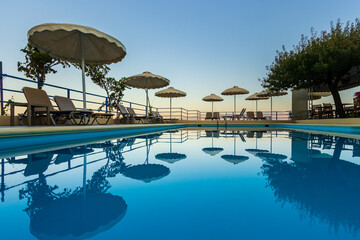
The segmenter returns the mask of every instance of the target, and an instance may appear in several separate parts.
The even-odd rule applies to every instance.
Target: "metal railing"
[[[34,80],[23,78],[2,73],[1,66],[1,61],[0,64],[0,93],[1,115],[5,115],[4,105],[10,101],[3,99],[10,99],[12,94],[17,94],[22,96],[14,98],[14,102],[21,102],[20,97],[24,98],[21,88],[28,85],[37,88],[38,84],[44,85],[45,89],[50,97],[54,97],[55,94],[65,96],[73,101],[78,108],[81,109],[80,105],[82,105],[82,91],[74,89],[59,86],[52,84],[39,82]],[[117,109],[111,106],[110,102],[117,101],[127,107],[133,108],[138,113],[143,116],[146,112],[146,105],[129,101],[110,98],[106,96],[87,92],[86,95],[88,109],[100,111],[108,113],[117,112]],[[206,112],[202,112],[198,110],[192,110],[179,107],[174,107],[171,111],[171,118],[181,120],[205,120]],[[270,117],[270,111],[267,111],[263,113],[264,117],[268,118],[272,117],[272,120],[287,120],[291,119],[291,111],[273,111]],[[170,108],[156,107],[152,106],[151,109],[157,111],[165,118],[170,118]],[[7,79],[11,79],[11,81],[20,81],[17,85],[22,87],[16,88],[6,87],[6,83]],[[220,112],[220,120],[222,120],[224,116],[232,116],[234,112]]]

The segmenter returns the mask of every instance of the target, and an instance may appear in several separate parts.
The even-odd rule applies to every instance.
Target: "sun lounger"
[[[81,119],[79,124],[86,124],[88,123],[86,119],[91,116],[93,119],[91,123],[92,124],[96,121],[98,125],[103,125],[107,124],[110,119],[114,114],[108,113],[97,113],[87,110],[77,110],[71,99],[64,97],[59,96],[55,96],[54,99],[58,107],[61,111],[69,111],[71,112],[69,118],[76,124],[77,124],[76,120],[75,122],[76,116],[80,116],[80,120]],[[97,120],[100,118],[105,118],[107,122],[103,123],[101,123]]]
[[[256,118],[255,117],[255,113],[252,111],[248,111],[247,114],[247,119],[250,120],[255,120]]]
[[[207,112],[205,118],[205,120],[213,120],[212,113],[211,112]]]
[[[259,111],[257,112],[256,113],[256,119],[259,120],[266,120],[266,117],[263,116],[263,112]]]
[[[246,108],[243,108],[240,113],[240,114],[234,116],[234,119],[241,120],[239,119],[246,117],[244,115],[246,111]]]
[[[243,108],[241,112],[239,112],[241,113],[237,115],[233,115],[223,116],[224,120],[229,120],[227,119],[236,120],[234,119],[240,120],[240,119],[245,117],[244,115],[246,111],[246,108]]]
[[[31,122],[31,116],[47,117],[47,124],[50,124],[50,120],[53,125],[56,125],[56,121],[62,116],[66,118],[66,122],[70,120],[70,115],[72,111],[67,110],[63,111],[56,111],[53,106],[47,94],[44,90],[26,87],[24,87],[23,92],[29,105],[34,107],[28,108],[24,114],[19,115],[21,124],[22,123],[21,118],[27,113],[28,123]],[[12,118],[12,126],[13,124],[13,117]]]
[[[126,123],[130,123],[131,120],[133,120],[130,113],[128,111],[122,104],[118,103],[117,105],[117,109],[119,112],[119,116],[118,114],[117,118],[120,122],[120,114],[122,117],[122,119],[124,119],[128,122]]]
[[[143,122],[144,122],[148,119],[149,119],[148,117],[144,116],[137,116],[137,115],[133,109],[129,107],[125,108],[127,109],[129,113],[131,118],[136,121]]]
[[[214,112],[213,115],[212,119],[215,120],[219,120],[220,119],[220,115],[219,112]]]
[[[71,124],[79,125],[82,124],[88,124],[87,119],[88,121],[93,113],[92,111],[84,110],[77,110],[75,106],[71,100],[65,97],[57,96],[55,96],[54,99],[60,111],[68,111],[70,112],[69,117],[68,117]],[[76,119],[80,119],[79,123],[78,121],[77,123]]]

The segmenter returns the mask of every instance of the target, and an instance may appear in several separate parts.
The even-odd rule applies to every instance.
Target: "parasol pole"
[[[258,100],[256,100],[256,113],[258,110]]]
[[[236,115],[236,95],[234,95],[234,118]]]
[[[272,96],[270,97],[271,101],[271,115],[270,120],[272,120]]]
[[[213,113],[213,104],[214,102],[212,100],[212,118],[214,116]]]
[[[146,79],[146,90],[145,88],[146,94],[146,118],[148,118],[148,101],[149,103],[148,98],[148,79]]]
[[[172,153],[172,133],[170,133],[170,153]]]
[[[170,96],[170,119],[172,119],[172,99]]]
[[[149,150],[148,141],[148,137],[146,137],[146,164],[148,164]]]
[[[81,47],[81,59],[82,75],[82,79],[83,97],[83,108],[85,111],[86,107],[86,94],[85,77],[85,64],[84,47],[84,35],[81,31],[80,35]]]
[[[233,134],[234,140],[234,155],[236,155],[236,138],[235,134]]]

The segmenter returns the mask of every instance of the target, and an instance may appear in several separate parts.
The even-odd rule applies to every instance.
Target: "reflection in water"
[[[334,137],[330,144],[326,138],[326,149],[333,149],[327,147],[334,145],[333,155],[323,154],[317,149],[312,149],[313,145],[309,148],[308,138],[311,141],[314,135],[305,133],[294,132],[292,135],[292,151],[291,162],[284,161],[280,158],[267,158],[262,167],[262,173],[266,178],[267,184],[274,192],[275,197],[283,204],[288,203],[292,204],[298,211],[329,225],[333,230],[337,231],[340,226],[351,232],[358,232],[360,228],[360,187],[359,183],[360,179],[360,166],[356,164],[340,159],[341,152],[344,147],[346,139],[341,137]],[[315,143],[315,147],[322,147],[316,145]]]
[[[150,148],[154,139],[154,138],[158,138],[158,135],[148,135],[144,138],[146,138],[146,159],[144,164],[129,166],[126,167],[122,173],[124,176],[138,180],[144,181],[144,182],[148,183],[152,181],[160,179],[166,176],[170,173],[170,169],[160,164],[150,164],[148,161],[149,156]]]
[[[247,142],[246,141],[242,134],[238,131],[232,131],[234,146],[234,152],[232,155],[228,154],[226,155],[222,155],[221,158],[229,162],[234,164],[234,165],[245,161],[249,159],[249,157],[241,155],[236,155],[236,136],[239,136],[242,140],[243,142]],[[226,134],[228,134],[227,131]]]
[[[256,145],[255,148],[250,148],[246,149],[246,151],[256,156],[259,153],[266,153],[270,151],[263,149],[258,149],[258,138],[262,138],[263,134],[264,133],[260,131],[254,132],[256,131],[248,131],[247,134],[247,138],[254,138],[254,136],[256,136],[255,140]],[[256,135],[255,134],[256,132]]]
[[[218,138],[219,136],[219,130],[211,131],[206,130],[206,137],[211,137],[212,139],[212,145],[211,147],[207,147],[202,149],[203,152],[212,156],[214,156],[223,151],[225,149],[218,147],[214,147],[213,144],[213,140],[214,136]]]
[[[29,154],[27,158],[17,159],[13,158],[9,159],[9,163],[16,164],[26,164],[26,167],[24,173],[25,176],[28,176],[40,174],[46,171],[51,162],[54,155],[54,153],[52,152],[41,152],[43,153]]]
[[[161,134],[152,134],[147,136],[135,137],[90,144],[83,146],[31,154],[3,159],[1,163],[1,183],[0,188],[3,200],[5,190],[21,186],[19,197],[27,201],[26,208],[21,206],[30,218],[30,232],[39,239],[84,239],[89,238],[109,229],[119,222],[127,213],[127,204],[120,195],[124,195],[136,211],[136,202],[129,193],[115,194],[116,189],[127,190],[115,187],[111,192],[110,178],[118,177],[116,183],[127,177],[148,183],[170,175],[170,169],[160,164],[149,163],[150,148],[157,142]],[[246,136],[239,131],[231,132],[234,142],[234,154],[221,156],[223,159],[235,164],[245,160],[225,157],[248,155],[253,158],[247,162],[249,166],[257,166],[262,163],[261,172],[277,200],[283,204],[289,204],[302,215],[328,225],[335,231],[344,228],[351,232],[358,232],[360,228],[360,187],[358,183],[360,179],[360,166],[345,160],[344,151],[352,150],[352,156],[360,156],[360,141],[332,136],[294,132],[291,133],[291,156],[282,155],[288,151],[283,145],[274,144],[274,154],[272,150],[272,140],[277,143],[277,134],[270,131],[248,131]],[[74,189],[65,189],[50,183],[50,177],[76,168],[84,170],[84,183]],[[216,174],[229,174],[225,171],[234,171],[234,184],[242,181],[243,166],[239,164],[237,168],[229,168],[221,161],[201,162],[205,167],[198,170],[204,172],[212,164],[216,164]],[[126,152],[146,147],[145,163],[134,165],[125,161]],[[218,131],[206,131],[207,147],[212,141],[212,147],[202,149],[206,154],[215,155],[224,149],[214,147],[214,138],[224,138]],[[30,175],[20,184],[5,185],[5,174],[10,179],[6,181],[11,183],[11,176],[18,174]],[[172,152],[172,137],[170,132],[170,153],[155,154],[157,159],[173,163],[181,158],[176,156],[160,159]],[[86,166],[96,167],[95,161],[101,166],[92,175],[90,179],[86,180]],[[16,168],[9,172],[4,171],[6,163],[17,164],[27,164],[22,169]],[[258,191],[260,197],[268,193],[261,187],[254,186],[253,191]],[[192,143],[189,148],[198,150],[193,157],[199,154],[206,158],[197,145]],[[240,138],[244,149],[236,149],[236,141]],[[258,149],[257,141],[261,144],[271,144],[265,149]],[[250,167],[249,174],[256,175],[258,170]],[[283,142],[290,141],[286,132],[281,140]],[[266,204],[274,199],[265,197],[261,200]],[[170,166],[180,169],[187,165],[175,164]],[[234,189],[224,187],[224,196]],[[185,148],[181,145],[184,152],[192,152]],[[261,216],[251,216],[265,221]],[[232,145],[227,145],[231,152]],[[293,228],[293,221],[288,226]],[[244,198],[245,202],[251,198]],[[274,207],[273,211],[280,211]],[[101,157],[97,157],[99,152]],[[84,164],[79,164],[84,160]],[[239,180],[235,176],[240,176]]]
[[[168,153],[160,153],[155,155],[155,157],[156,159],[164,161],[172,164],[173,163],[177,162],[181,160],[186,159],[186,155],[181,153],[173,153],[172,150],[172,135],[173,131],[170,131],[170,152]]]
[[[103,231],[110,229],[124,217],[128,206],[121,196],[115,196],[107,192],[111,186],[106,178],[110,177],[114,177],[123,170],[125,166],[121,152],[121,144],[108,144],[101,147],[105,147],[109,157],[107,163],[93,174],[92,178],[86,181],[85,185],[74,190],[65,189],[61,192],[57,192],[59,186],[49,186],[43,174],[34,182],[29,182],[24,189],[19,190],[20,199],[27,199],[27,207],[25,210],[28,214],[30,218],[30,232],[39,239],[82,239],[91,237]],[[68,155],[74,153],[79,154],[89,152],[85,146],[82,150],[77,152],[72,149],[65,149],[57,151],[59,155],[63,154]],[[41,169],[34,172],[42,172],[42,167]]]

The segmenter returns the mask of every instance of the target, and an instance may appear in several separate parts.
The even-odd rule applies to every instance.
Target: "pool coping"
[[[183,124],[114,124],[112,125],[96,125],[74,126],[36,126],[32,127],[30,126],[26,126],[4,127],[0,128],[0,138],[19,137],[42,136],[50,135],[69,134],[80,133],[103,132],[115,131],[124,130],[137,130],[141,133],[141,130],[149,131],[153,131],[171,128],[184,127],[187,125]]]

